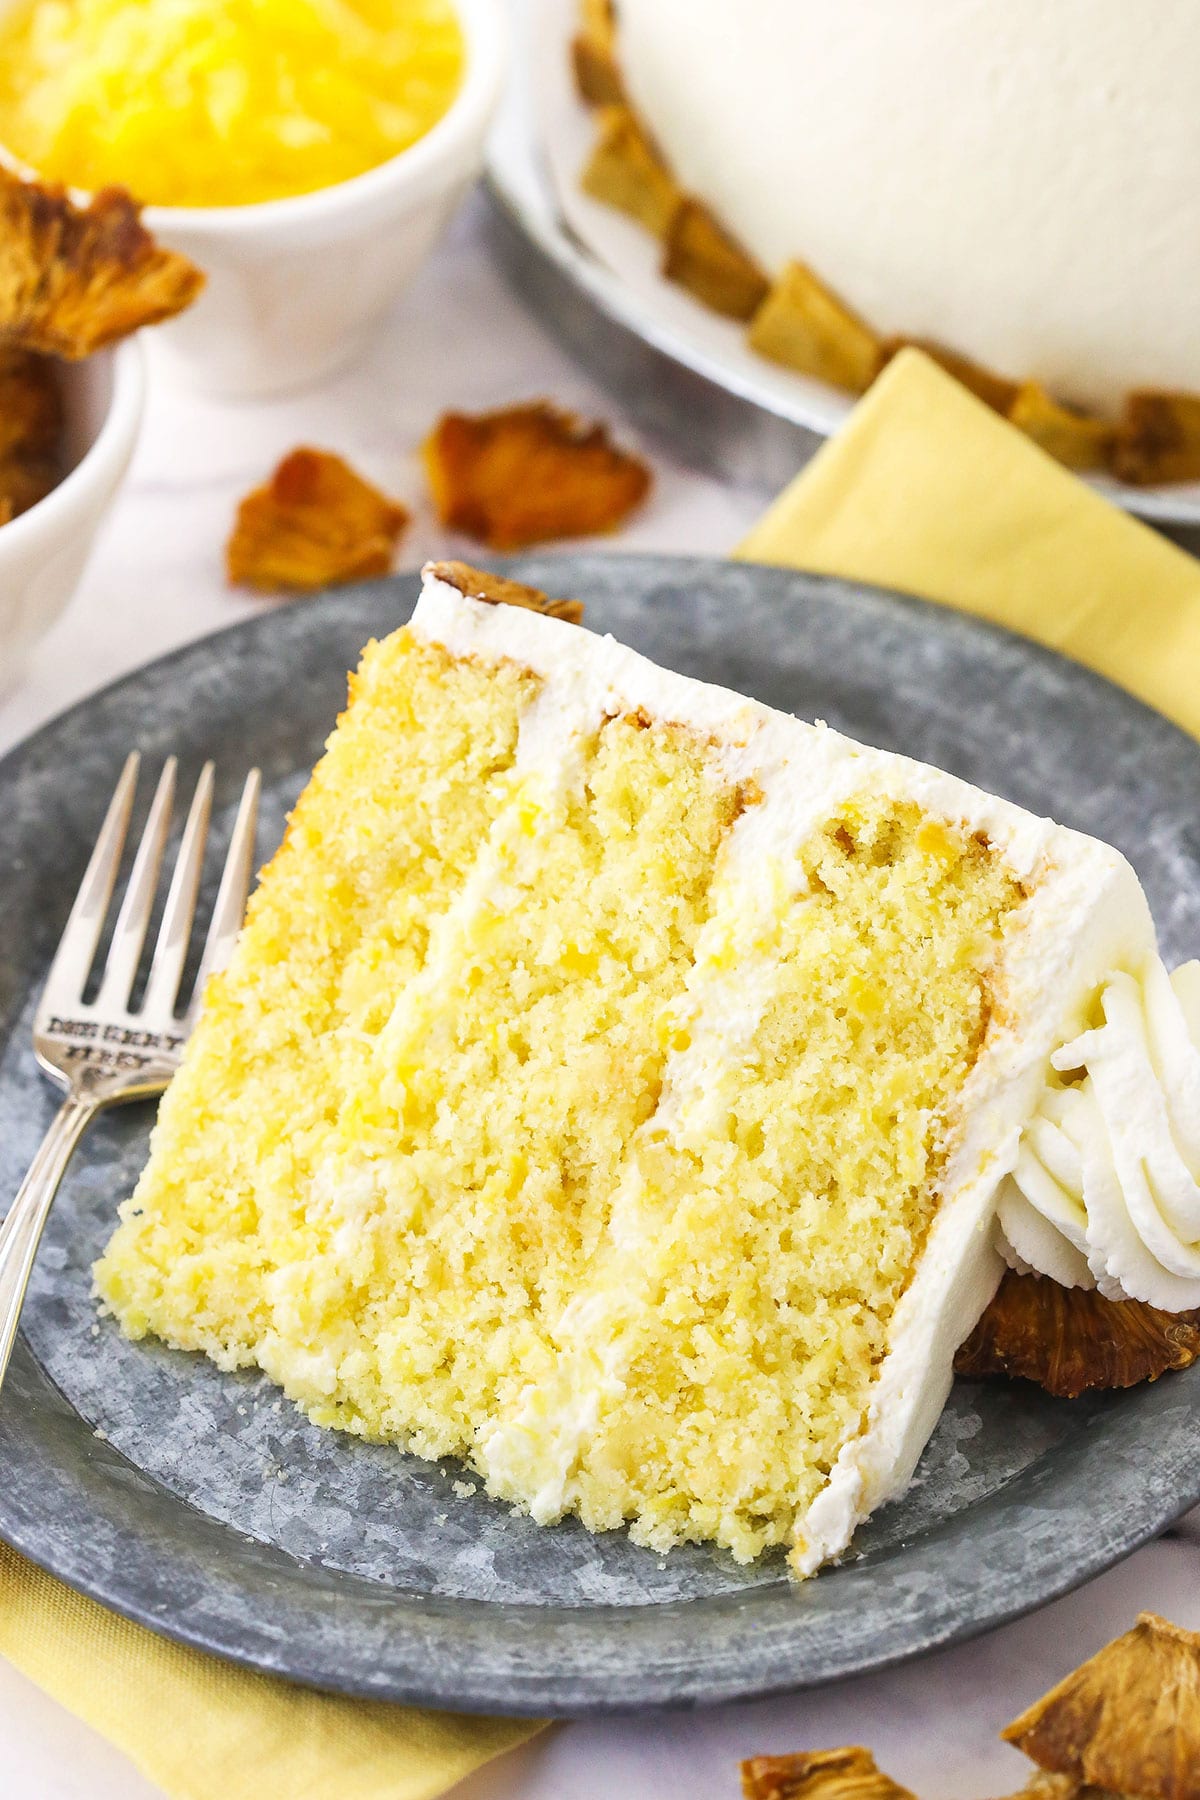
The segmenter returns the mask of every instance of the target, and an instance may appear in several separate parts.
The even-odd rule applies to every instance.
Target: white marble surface
[[[226,589],[220,552],[236,500],[282,453],[302,440],[342,451],[416,510],[401,563],[468,546],[447,541],[431,514],[416,451],[436,412],[448,406],[478,408],[542,394],[610,418],[611,408],[509,295],[480,246],[477,215],[469,208],[400,310],[370,363],[320,390],[272,404],[233,409],[155,386],[133,474],[73,605],[35,653],[20,683],[0,703],[0,749],[62,708],[147,658],[255,612],[264,602]],[[1022,1785],[1026,1764],[996,1740],[997,1728],[1065,1671],[1151,1606],[1200,1629],[1200,1526],[1153,1546],[1077,1594],[979,1642],[908,1667],[810,1695],[736,1708],[562,1726],[480,1773],[458,1789],[456,1800],[726,1800],[738,1792],[736,1762],[746,1755],[862,1741],[875,1749],[882,1765],[926,1800],[964,1800],[1009,1792]],[[105,1742],[0,1660],[0,1795],[5,1800],[151,1800],[159,1793]],[[617,546],[723,553],[756,517],[767,495],[725,488],[688,472],[651,447],[658,478],[653,500]],[[262,1793],[277,1800],[269,1768],[263,1767]]]

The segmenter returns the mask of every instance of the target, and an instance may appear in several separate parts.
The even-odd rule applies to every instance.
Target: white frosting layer
[[[716,742],[730,774],[757,781],[764,801],[742,812],[727,841],[711,916],[702,930],[686,995],[686,1047],[670,1054],[653,1126],[681,1143],[701,1131],[723,1068],[755,1031],[767,990],[755,957],[758,926],[780,903],[779,883],[798,880],[796,850],[833,809],[859,792],[887,795],[989,838],[1029,891],[1005,943],[988,1038],[960,1098],[961,1127],[944,1175],[942,1199],[915,1277],[898,1305],[864,1430],[844,1444],[829,1481],[799,1530],[791,1560],[805,1574],[845,1548],[858,1521],[905,1487],[949,1392],[954,1352],[985,1308],[1002,1270],[995,1223],[998,1207],[1009,1237],[1007,1252],[1067,1282],[1090,1278],[1175,1308],[1197,1304],[1189,1284],[1200,1276],[1200,1193],[1188,1169],[1200,1170],[1200,1055],[1186,1019],[1200,1020],[1200,968],[1190,964],[1170,985],[1157,960],[1152,922],[1135,875],[1119,853],[931,768],[772,711],[735,694],[663,670],[610,639],[535,613],[466,599],[453,587],[429,576],[411,628],[454,654],[508,659],[535,671],[545,683],[522,723],[515,774],[535,794],[560,795],[572,764],[570,747],[593,735],[605,717],[636,710],[694,727]],[[555,1333],[566,1347],[551,1382],[539,1385],[481,1441],[480,1457],[492,1491],[517,1500],[536,1495],[535,1515],[549,1522],[573,1505],[573,1471],[608,1393],[621,1390],[621,1296],[646,1259],[638,1192],[615,1195],[610,1236],[621,1279],[570,1309]],[[1070,1136],[1062,1109],[1091,1108],[1104,1127]],[[1053,1074],[1087,1067],[1084,1083],[1064,1091]],[[1102,994],[1106,1023],[1090,1030]],[[723,907],[721,883],[738,903]],[[737,933],[730,978],[729,932]]]
[[[1021,0],[986,6],[976,0],[628,0],[620,0],[620,57],[632,100],[655,134],[683,185],[708,202],[770,273],[794,258],[808,263],[880,332],[934,338],[1012,377],[1036,377],[1066,399],[1111,408],[1129,388],[1146,385],[1200,389],[1200,340],[1192,313],[1200,276],[1194,173],[1200,165],[1200,11],[1191,0],[1156,0],[1149,12],[1120,0]]]

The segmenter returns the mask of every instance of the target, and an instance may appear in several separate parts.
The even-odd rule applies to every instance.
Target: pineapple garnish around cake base
[[[493,1494],[548,1524],[572,1512],[593,1532],[622,1526],[654,1551],[709,1540],[745,1562],[778,1545],[798,1576],[845,1550],[857,1522],[905,1487],[951,1386],[953,1357],[1000,1281],[995,1208],[1063,1046],[1102,1013],[1111,971],[1145,968],[1160,1013],[1152,923],[1132,871],[1117,853],[932,770],[667,671],[569,621],[576,609],[456,563],[431,566],[412,624],[366,650],[347,707],[254,898],[233,960],[210,987],[182,1068],[163,1101],[147,1167],[95,1276],[124,1330],[267,1372],[316,1423],[470,1464]]]
[[[1115,436],[1114,471],[1120,479],[1139,486],[1200,479],[1200,395],[1154,390],[1143,390],[1129,394]]]

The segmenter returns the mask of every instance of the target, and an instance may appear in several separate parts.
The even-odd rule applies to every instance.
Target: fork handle
[[[61,1105],[0,1228],[0,1385],[5,1376],[35,1255],[52,1203],[68,1163],[85,1127],[100,1109],[96,1099],[72,1093]]]

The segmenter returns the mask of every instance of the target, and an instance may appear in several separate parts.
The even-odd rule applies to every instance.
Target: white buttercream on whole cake
[[[1159,0],[1148,10],[1117,0],[1013,0],[1001,7],[970,0],[666,0],[619,0],[619,55],[631,102],[656,136],[682,186],[709,204],[771,276],[792,259],[806,262],[881,334],[932,338],[1014,379],[1036,378],[1066,401],[1112,410],[1132,387],[1200,389],[1200,338],[1192,316],[1200,279],[1200,226],[1194,174],[1200,165],[1200,10],[1188,0]]]

